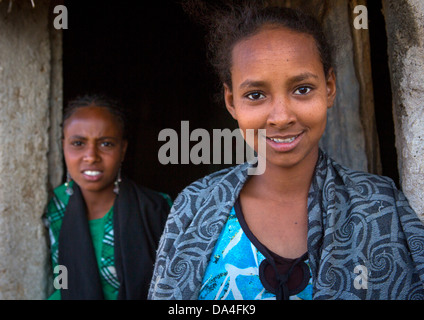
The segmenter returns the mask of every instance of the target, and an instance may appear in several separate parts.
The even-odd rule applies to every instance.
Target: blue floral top
[[[265,288],[261,281],[260,272],[260,267],[265,258],[264,254],[259,250],[255,246],[249,239],[239,221],[234,206],[219,237],[204,276],[198,299],[201,300],[276,300],[276,294],[269,291]],[[312,285],[311,276],[309,278],[307,285],[301,292],[290,296],[290,300],[312,300]],[[310,275],[310,271],[307,259],[308,271]]]

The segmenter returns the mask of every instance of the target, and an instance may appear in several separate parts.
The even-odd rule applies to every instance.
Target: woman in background
[[[56,188],[53,197],[50,201],[44,219],[49,229],[53,269],[59,265],[67,269],[67,288],[57,288],[49,299],[146,299],[149,282],[151,278],[156,249],[171,203],[168,196],[138,185],[126,177],[121,177],[121,166],[128,146],[126,118],[119,104],[115,101],[103,96],[89,95],[77,98],[69,103],[64,113],[63,126],[63,151],[67,169],[67,182]]]

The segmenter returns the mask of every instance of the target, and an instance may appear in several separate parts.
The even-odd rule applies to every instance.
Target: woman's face
[[[285,167],[290,167],[300,163],[307,157],[316,157],[318,153],[318,143],[325,130],[327,113],[327,109],[333,105],[336,91],[334,74],[332,70],[329,75],[325,75],[319,53],[313,37],[309,35],[288,30],[281,28],[265,28],[255,35],[239,42],[235,45],[232,55],[232,89],[225,85],[225,98],[227,109],[238,122],[240,129],[245,133],[246,129],[255,129],[255,144],[254,149],[258,151],[257,141],[258,137],[257,129],[266,129],[266,136],[261,138],[266,140],[266,157],[267,163]]]
[[[71,177],[80,187],[83,192],[99,192],[108,190],[112,191],[119,169],[124,158],[127,146],[127,141],[123,139],[123,133],[121,128],[115,117],[105,107],[92,106],[79,108],[65,121],[64,126],[63,151],[67,168]]]

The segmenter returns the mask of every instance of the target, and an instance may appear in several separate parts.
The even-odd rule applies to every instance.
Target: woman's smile
[[[278,135],[272,136],[273,137],[268,136],[266,137],[266,141],[269,147],[271,147],[274,151],[279,152],[288,152],[293,150],[300,142],[303,136],[303,132],[296,134],[290,134],[282,136]]]
[[[83,169],[82,174],[85,180],[93,182],[96,182],[102,179],[103,175],[103,172],[99,170],[84,170]]]

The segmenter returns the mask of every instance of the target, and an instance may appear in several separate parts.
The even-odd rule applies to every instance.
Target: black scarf
[[[113,210],[115,268],[120,285],[118,299],[134,300],[147,298],[147,294],[151,279],[157,246],[170,208],[165,199],[159,194],[149,189],[139,186],[127,179],[122,179],[119,193],[116,197]],[[61,289],[62,300],[99,300],[104,299],[99,272],[92,242],[86,211],[86,206],[79,187],[75,182],[73,186],[74,193],[69,200],[63,220],[59,238],[59,264],[67,267],[68,277],[68,289]]]

